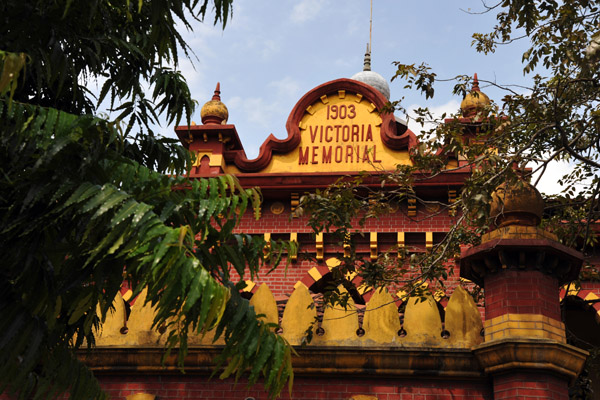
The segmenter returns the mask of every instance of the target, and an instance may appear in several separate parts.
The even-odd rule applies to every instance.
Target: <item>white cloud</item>
[[[271,57],[273,55],[278,53],[281,48],[281,41],[276,40],[272,39],[268,39],[263,41],[260,46],[260,54],[263,59],[267,59]]]
[[[536,186],[539,191],[546,194],[559,194],[562,188],[558,183],[559,179],[573,170],[573,166],[566,162],[555,161],[548,164],[547,168],[540,180]],[[537,171],[532,178],[531,182],[534,183],[538,180],[541,171]]]
[[[227,105],[230,116],[236,114],[235,121],[230,118],[229,123],[238,123],[243,121],[247,126],[251,126],[253,131],[260,130],[263,140],[268,136],[268,132],[264,132],[275,127],[273,121],[285,113],[279,101],[269,101],[262,97],[248,97],[244,98],[238,96],[227,99]],[[250,134],[250,132],[239,132],[244,135]]]
[[[237,126],[237,130],[244,147],[247,157],[252,159],[258,156],[259,148],[266,138],[272,133],[277,137],[281,139],[287,136],[284,125],[285,117],[290,111],[286,109],[285,103],[279,99],[271,97],[267,98],[256,96],[244,97],[236,96],[226,100],[227,105],[230,117],[229,122]]]
[[[273,81],[268,84],[268,86],[274,88],[278,96],[285,97],[299,98],[301,87],[300,83],[296,80],[288,76],[287,76],[277,81]]]
[[[427,131],[435,127],[437,125],[432,122],[426,122],[424,126],[415,121],[416,115],[415,110],[423,106],[417,104],[413,104],[407,108],[408,118],[408,126],[417,136],[422,131]],[[449,118],[451,114],[456,113],[460,107],[460,101],[453,99],[446,103],[438,106],[430,106],[429,109],[434,119],[440,119],[444,113],[446,114],[445,118]]]
[[[266,129],[272,127],[271,120],[276,116],[282,112],[282,111],[278,102],[269,102],[261,97],[253,97],[245,99],[242,106],[246,119],[254,125]]]
[[[539,178],[542,171],[540,170],[534,173],[531,181],[534,183],[539,179],[539,181],[536,186],[539,191],[546,194],[559,194],[567,186],[560,185],[558,181],[575,170],[575,163],[570,163],[566,161],[551,161],[548,165],[541,178]],[[574,186],[575,194],[580,193],[589,187],[592,182],[592,178],[582,179],[581,178]],[[530,165],[535,171],[537,167],[534,165]]]
[[[303,0],[294,6],[292,13],[290,17],[293,22],[299,24],[315,19],[321,11],[323,4],[323,0]]]
[[[194,87],[202,83],[206,70],[206,66],[200,63],[196,62],[186,59],[181,59],[179,64],[178,69],[184,77],[190,87]],[[192,97],[203,94],[204,93],[192,93]]]
[[[273,38],[269,38],[264,35],[258,34],[253,35],[249,35],[240,39],[236,43],[232,43],[229,49],[223,49],[223,54],[228,54],[230,58],[239,59],[244,58],[249,68],[261,64],[257,60],[272,60],[277,58],[281,52],[282,48],[282,37]]]
[[[242,99],[240,96],[236,96],[229,98],[227,101],[227,106],[229,110],[239,109],[242,105],[243,100]]]

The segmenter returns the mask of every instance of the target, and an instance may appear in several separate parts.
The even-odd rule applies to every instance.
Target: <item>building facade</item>
[[[331,273],[347,249],[327,232],[316,233],[297,212],[301,195],[323,189],[340,179],[363,175],[363,186],[369,190],[381,190],[380,174],[411,163],[410,150],[418,143],[415,135],[404,122],[385,110],[388,99],[378,77],[367,68],[359,77],[329,81],[307,92],[295,105],[286,123],[287,138],[267,137],[256,160],[247,158],[234,125],[227,122],[228,115],[218,85],[212,100],[202,108],[202,124],[175,128],[179,139],[197,158],[190,174],[193,179],[233,173],[244,187],[260,187],[264,198],[257,220],[248,212],[239,227],[239,232],[297,242],[300,255],[290,255],[289,265],[264,274],[246,284],[246,296],[258,312],[281,327],[280,332],[296,349],[293,393],[283,393],[281,398],[308,399],[375,399],[386,400],[568,398],[568,389],[583,367],[587,352],[567,343],[561,299],[587,301],[580,308],[587,332],[600,332],[600,283],[584,282],[576,289],[566,284],[578,278],[583,256],[576,251],[561,245],[553,234],[538,228],[543,202],[534,188],[506,188],[497,228],[485,235],[480,246],[465,248],[458,262],[446,266],[450,271],[445,288],[429,287],[422,281],[423,295],[413,297],[400,292],[370,288],[357,274],[349,274],[343,290],[352,290],[347,308],[323,306],[319,296],[331,282]],[[115,313],[107,320],[93,353],[82,355],[113,399],[267,399],[260,385],[248,389],[243,381],[211,379],[212,359],[220,349],[207,338],[193,338],[184,375],[170,359],[163,366],[161,334],[150,329],[154,310],[144,304],[144,294],[133,300],[125,288],[115,302]],[[448,172],[414,184],[415,199],[391,200],[385,216],[369,219],[349,240],[358,257],[375,261],[382,253],[395,257],[427,252],[440,242],[459,218],[453,204],[470,172],[459,157],[450,158]],[[476,131],[481,124],[473,114],[488,98],[475,86],[476,95],[468,95],[462,105],[465,134]],[[485,298],[478,305],[467,292],[475,284],[484,287]],[[308,344],[307,331],[315,332]]]

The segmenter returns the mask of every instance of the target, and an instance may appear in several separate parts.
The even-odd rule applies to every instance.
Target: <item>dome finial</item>
[[[531,184],[519,178],[517,181],[510,183],[504,183],[497,187],[493,193],[490,208],[490,216],[494,225],[499,228],[510,225],[531,226],[538,226],[543,216],[544,206],[544,201],[539,191]]]
[[[364,83],[376,89],[388,100],[390,99],[390,89],[387,80],[379,74],[371,69],[372,27],[372,0],[371,1],[371,15],[370,20],[369,41],[367,44],[364,60],[364,66],[362,71],[355,74],[350,78]]]
[[[371,71],[371,53],[370,44],[368,43],[366,47],[366,51],[364,59],[364,66],[363,71]]]
[[[488,96],[480,90],[478,78],[475,72],[473,79],[473,83],[470,92],[466,94],[465,98],[461,101],[461,110],[464,117],[472,118],[477,116],[477,114],[482,112],[491,106],[491,102]]]
[[[228,117],[228,110],[224,103],[221,102],[220,93],[220,82],[218,82],[215,90],[211,100],[204,104],[201,110],[201,119],[203,124],[226,124]]]
[[[386,80],[379,74],[371,70],[371,46],[367,43],[367,49],[365,54],[364,63],[364,67],[362,71],[357,73],[350,78],[367,84],[373,87],[383,94],[388,101],[390,97],[390,91],[389,86]]]

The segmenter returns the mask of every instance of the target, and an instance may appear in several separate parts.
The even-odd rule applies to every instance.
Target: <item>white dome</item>
[[[359,81],[371,86],[379,91],[388,101],[390,98],[390,90],[389,85],[387,81],[383,76],[376,72],[368,70],[363,71],[359,72],[352,76],[351,79]]]

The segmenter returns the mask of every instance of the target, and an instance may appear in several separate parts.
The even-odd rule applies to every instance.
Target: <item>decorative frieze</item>
[[[321,321],[317,318],[317,309],[307,286],[299,281],[286,304],[281,321],[278,316],[277,304],[272,293],[266,284],[262,284],[252,297],[251,303],[257,314],[262,314],[267,322],[277,323],[281,322],[282,334],[291,344],[298,345],[307,341],[307,331],[312,330],[314,336],[309,346],[353,346],[357,348],[379,347],[434,348],[468,349],[481,343],[483,339],[480,334],[483,325],[477,306],[469,295],[460,287],[456,288],[449,300],[444,325],[441,320],[436,302],[428,291],[406,299],[404,318],[400,318],[395,298],[384,289],[376,289],[365,307],[363,322],[360,328],[357,308],[350,298],[346,306],[328,305],[324,309]],[[145,296],[144,291],[134,305],[128,318],[122,297],[118,294],[114,301],[115,311],[108,315],[102,331],[97,337],[97,348],[120,346],[131,348],[137,347],[160,346],[165,339],[158,330],[151,329],[155,311],[149,304],[144,304]],[[205,337],[193,335],[189,337],[190,345],[200,344],[207,345],[212,344],[212,335],[210,331]],[[323,275],[320,271],[314,270],[315,274]],[[127,323],[128,330],[121,329]],[[340,287],[341,293],[346,290]]]

